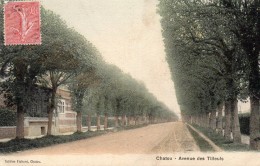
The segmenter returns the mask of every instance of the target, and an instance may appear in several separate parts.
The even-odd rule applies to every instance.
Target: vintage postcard
[[[260,5],[259,0],[83,0],[0,0],[0,166],[136,166],[210,166],[246,166],[260,166],[260,110],[259,11]]]

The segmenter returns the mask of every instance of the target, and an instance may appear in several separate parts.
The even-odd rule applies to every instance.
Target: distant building
[[[76,112],[72,110],[72,105],[70,91],[66,88],[62,87],[64,88],[59,88],[57,91],[58,100],[57,103],[57,108],[55,112],[54,117],[56,121],[56,132],[57,134],[61,133],[70,132],[75,132],[76,130]]]
[[[244,102],[238,101],[238,113],[240,114],[245,113],[249,113],[250,111],[250,101],[248,98],[246,102]]]
[[[26,111],[26,116],[24,122],[25,136],[37,136],[46,135],[47,131],[48,121],[48,113],[47,115],[48,104],[50,97],[50,89],[41,87],[35,87],[32,94],[33,94],[32,100],[30,102]],[[56,135],[68,132],[76,132],[76,112],[73,111],[71,105],[71,100],[70,91],[66,87],[62,87],[57,90],[57,96],[56,98],[57,106],[54,112],[53,117],[52,134]],[[9,133],[11,134],[5,134],[5,137],[15,137],[15,126],[10,127],[4,127],[4,129],[0,128],[0,139],[4,137],[1,132]],[[0,94],[0,106],[5,107],[3,94]]]

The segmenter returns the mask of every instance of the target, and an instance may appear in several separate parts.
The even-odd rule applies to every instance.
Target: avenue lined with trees
[[[161,22],[167,58],[175,85],[176,93],[183,120],[188,123],[194,124],[211,129],[221,134],[224,129],[224,137],[228,140],[237,143],[241,143],[241,136],[238,115],[238,100],[245,101],[249,98],[250,106],[250,147],[256,150],[260,150],[260,127],[259,110],[260,88],[259,49],[260,30],[259,17],[260,0],[193,0],[160,0],[159,9],[159,13],[162,17]]]
[[[48,142],[52,139],[60,143],[69,141],[71,137],[54,136],[53,126],[54,118],[58,111],[59,88],[64,88],[69,90],[71,98],[71,109],[76,112],[76,131],[72,136],[75,141],[104,133],[111,127],[118,129],[141,125],[177,121],[177,115],[162,102],[161,102],[148,90],[143,82],[136,80],[130,75],[125,73],[116,66],[105,62],[97,48],[82,35],[72,28],[68,27],[66,23],[58,15],[51,11],[41,7],[41,33],[42,41],[41,45],[4,45],[4,24],[0,24],[0,93],[4,98],[5,107],[0,109],[1,115],[6,117],[1,119],[16,119],[12,122],[4,123],[16,126],[16,141],[23,141],[25,136],[24,125],[25,116],[30,116],[30,108],[37,103],[36,95],[42,95],[47,104],[45,114],[48,119],[47,136],[42,139]],[[236,144],[241,144],[241,135],[238,110],[238,101],[250,102],[250,123],[249,127],[250,141],[250,149],[260,151],[260,89],[259,16],[260,0],[159,0],[158,11],[161,17],[162,32],[167,60],[175,87],[176,95],[181,112],[181,117],[184,122],[218,134],[228,142]],[[170,141],[174,140],[176,148],[179,140],[184,144],[186,139],[196,145],[190,136],[185,124],[181,122],[176,122],[171,129],[163,129],[163,126],[170,126],[170,124],[160,124],[161,129],[151,124],[150,128],[156,128],[158,140],[161,132],[165,130],[170,133],[164,133],[165,141],[162,146],[168,147]],[[0,23],[4,22],[3,0],[0,0]],[[89,132],[82,133],[85,125],[90,132],[94,123],[98,132],[93,133]],[[31,142],[27,140],[32,147],[38,143],[36,139]],[[103,125],[105,131],[100,131]],[[46,146],[44,143],[38,147]],[[175,132],[178,132],[178,140]],[[12,114],[8,113],[10,108]]]
[[[48,126],[47,135],[52,135],[52,121],[57,105],[57,89],[62,86],[66,86],[71,92],[73,110],[77,112],[77,131],[82,132],[82,113],[87,112],[89,122],[91,114],[97,114],[97,129],[100,130],[100,115],[105,116],[104,125],[107,129],[108,116],[115,117],[115,128],[119,125],[117,120],[121,117],[123,126],[130,123],[125,121],[135,120],[136,124],[141,121],[144,123],[155,123],[176,120],[177,116],[147,90],[143,83],[137,81],[129,75],[124,73],[117,67],[104,62],[101,55],[94,45],[88,41],[80,34],[73,29],[68,27],[64,21],[59,16],[52,12],[41,7],[41,21],[42,45],[19,45],[5,46],[3,41],[4,37],[3,26],[3,1],[1,1],[0,8],[0,55],[1,93],[4,94],[6,106],[11,107],[16,109],[17,121],[16,126],[16,137],[19,139],[24,138],[24,118],[30,105],[36,102],[33,94],[36,87],[46,89],[49,91],[47,112],[48,116]]]

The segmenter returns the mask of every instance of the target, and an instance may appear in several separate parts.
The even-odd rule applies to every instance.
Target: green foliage
[[[189,2],[185,3],[184,1],[179,0],[177,1],[161,1],[160,6],[160,13],[163,17],[162,22],[164,40],[166,47],[167,59],[172,72],[172,78],[174,79],[177,98],[182,110],[188,113],[193,113],[208,112],[216,108],[218,100],[219,102],[223,94],[223,78],[219,77],[222,75],[223,66],[218,58],[212,55],[215,47],[210,44],[207,44],[207,39],[203,40],[206,38],[211,38],[212,35],[208,33],[211,27],[209,24],[205,25],[205,19],[195,15],[199,15],[200,6]]]
[[[69,86],[70,91],[71,89],[72,101],[72,108],[77,112],[81,112],[83,111],[84,101],[84,96],[86,95],[87,91],[90,91],[90,88],[97,86],[98,86],[99,82],[100,82],[100,78],[98,78],[93,68],[87,69],[89,68],[83,68],[85,69],[81,70],[79,74],[74,78],[70,81]]]
[[[257,50],[255,46],[257,42],[260,34],[256,32],[256,26],[260,23],[256,21],[257,15],[255,10],[259,5],[259,1],[239,1],[201,1],[171,0],[160,0],[159,9],[159,13],[162,17],[161,22],[168,63],[171,71],[175,86],[177,98],[182,111],[186,114],[199,114],[202,112],[210,112],[216,109],[219,104],[227,100],[238,99],[246,99],[250,93],[250,78],[254,78],[251,84],[255,94],[259,89],[259,67],[248,67],[252,62],[257,63],[256,59],[250,60],[248,50],[242,42],[250,41],[247,45],[251,51],[251,55],[253,50],[258,51],[257,55],[259,58],[259,49]],[[254,70],[255,75],[249,78],[251,70]],[[244,27],[248,27],[248,32]]]
[[[160,117],[166,119],[170,116],[177,117],[174,113],[167,108],[164,104],[160,102],[150,93],[149,93],[144,84],[137,81],[129,75],[124,73],[118,68],[112,65],[110,65],[103,63],[98,69],[96,73],[98,78],[100,78],[99,87],[90,88],[85,96],[84,105],[86,112],[96,113],[101,115],[118,116],[126,115],[135,117],[136,116],[149,116],[158,118]]]
[[[56,92],[59,86],[67,84],[70,80],[77,80],[77,82],[80,82],[82,73],[86,73],[91,72],[91,68],[95,67],[98,63],[97,61],[101,59],[100,55],[94,46],[81,35],[72,28],[68,28],[65,22],[57,15],[51,11],[47,10],[42,7],[41,10],[41,21],[42,45],[8,46],[3,46],[3,24],[0,24],[1,31],[0,34],[1,43],[0,41],[0,66],[1,76],[5,77],[4,82],[1,83],[1,92],[4,93],[7,100],[7,105],[17,105],[17,112],[21,113],[26,111],[32,104],[34,93],[33,88],[36,84],[51,89],[51,94],[49,102],[48,113],[52,113],[56,105],[55,99],[56,97]],[[74,81],[74,86],[77,90],[73,91],[73,100],[77,95],[77,98],[78,104],[74,104],[76,111],[81,111],[82,103],[80,101],[84,95],[81,84],[76,86],[77,83]],[[1,7],[0,12],[1,20],[3,23],[3,12]],[[49,130],[48,133],[52,133]]]
[[[88,41],[80,34],[73,29],[68,27],[64,21],[56,14],[42,7],[41,10],[41,21],[42,45],[16,46],[4,46],[0,41],[0,73],[5,79],[1,86],[1,92],[5,94],[8,105],[17,105],[17,112],[24,112],[31,106],[33,99],[33,88],[36,84],[50,89],[51,93],[49,102],[48,113],[52,113],[56,105],[55,99],[57,87],[67,84],[72,93],[72,106],[74,111],[81,112],[85,111],[105,115],[115,116],[114,115],[149,116],[155,118],[167,118],[176,115],[172,112],[162,103],[157,100],[146,88],[143,83],[137,81],[129,75],[122,72],[118,67],[107,64],[103,61],[100,54],[93,44]],[[0,39],[3,40],[3,24],[0,24]],[[3,16],[3,12],[1,7],[0,15]],[[3,17],[0,17],[0,22],[3,22]]]
[[[16,113],[12,110],[10,110],[6,108],[1,108],[0,111],[0,126],[15,126],[16,124]]]

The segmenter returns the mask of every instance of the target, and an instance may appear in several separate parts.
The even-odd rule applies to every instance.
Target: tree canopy
[[[42,45],[25,45],[3,46],[4,33],[0,30],[0,58],[0,73],[3,80],[1,83],[1,92],[5,94],[6,100],[8,106],[15,105],[17,109],[17,138],[24,138],[24,129],[23,125],[24,115],[30,106],[36,100],[33,96],[35,85],[49,90],[50,94],[48,102],[48,135],[53,134],[51,133],[53,113],[56,107],[57,89],[61,86],[67,86],[71,92],[73,110],[77,112],[78,130],[81,131],[81,112],[92,109],[96,114],[108,114],[111,116],[119,115],[134,116],[149,116],[152,118],[159,118],[169,119],[172,117],[176,118],[176,115],[172,112],[162,103],[157,100],[146,88],[143,83],[137,81],[129,75],[123,73],[120,69],[113,65],[106,64],[103,60],[101,55],[94,45],[72,28],[68,27],[64,21],[56,14],[41,6],[41,23]],[[0,12],[0,22],[3,22],[3,11],[1,7]],[[0,28],[3,29],[3,24],[0,24]]]
[[[259,137],[259,110],[257,112],[257,107],[259,108],[259,92],[260,88],[259,83],[259,26],[259,10],[259,1],[255,0],[239,0],[241,1],[231,0],[205,1],[198,0],[160,0],[159,8],[159,12],[162,17],[161,21],[167,59],[169,63],[177,94],[177,98],[181,108],[182,114],[187,116],[207,114],[216,114],[216,110],[221,104],[225,103],[225,114],[231,113],[232,128],[234,141],[240,142],[241,140],[237,111],[237,99],[245,100],[250,96],[251,108],[251,124],[253,124],[251,130],[251,138]],[[255,142],[251,139],[251,147],[256,148]],[[226,118],[226,126],[230,123],[230,119]]]

